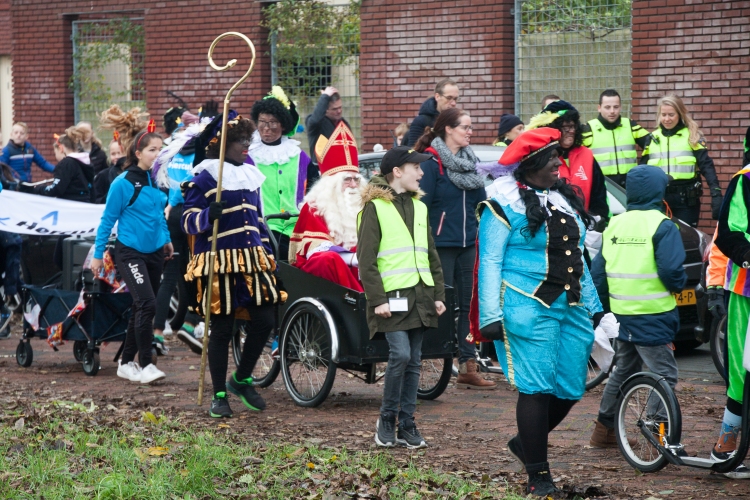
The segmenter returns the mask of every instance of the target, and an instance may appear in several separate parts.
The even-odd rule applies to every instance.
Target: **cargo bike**
[[[297,405],[315,408],[325,401],[331,390],[338,370],[343,370],[369,384],[377,383],[384,375],[383,363],[387,363],[389,352],[388,342],[382,332],[370,339],[366,318],[367,301],[364,294],[302,271],[283,260],[279,260],[277,254],[278,271],[288,294],[288,300],[277,308],[277,329],[270,336],[278,335],[278,354],[274,355],[274,338],[269,339],[253,373],[254,383],[261,387],[268,387],[281,373],[287,391]],[[457,348],[455,322],[452,314],[442,314],[439,319],[439,328],[426,330],[422,347],[422,364],[418,398],[423,399],[435,399],[443,393],[449,383],[453,366],[453,356]],[[233,338],[232,347],[235,361],[238,365],[245,337],[245,327],[241,324]],[[454,311],[454,294],[452,288],[446,287],[446,311]],[[283,213],[270,215],[264,219],[291,219],[298,214]],[[271,233],[273,250],[278,254],[278,245]]]

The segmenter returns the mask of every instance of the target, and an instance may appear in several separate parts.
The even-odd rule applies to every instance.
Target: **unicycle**
[[[724,473],[735,470],[746,457],[750,443],[750,374],[746,373],[745,378],[740,438],[736,452],[727,461],[717,462],[709,458],[687,457],[681,442],[682,420],[679,404],[673,391],[664,378],[649,372],[640,372],[627,379],[621,387],[616,407],[615,434],[619,449],[625,459],[632,467],[641,472],[648,473],[657,472],[669,464],[706,469],[719,473]]]

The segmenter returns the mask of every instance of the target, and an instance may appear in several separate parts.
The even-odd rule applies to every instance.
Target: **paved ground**
[[[132,384],[116,377],[116,365],[111,361],[120,344],[110,344],[102,349],[102,369],[96,377],[87,377],[73,357],[71,343],[54,352],[43,340],[33,340],[34,362],[30,368],[20,368],[14,360],[19,328],[16,324],[13,338],[0,341],[0,394],[21,399],[54,398],[77,401],[90,397],[100,408],[112,403],[126,419],[144,410],[181,414],[186,422],[196,418],[206,422],[207,402],[201,408],[196,405],[199,359],[171,335],[167,340],[171,353],[159,360],[159,367],[169,375],[166,380],[150,387]],[[648,499],[750,497],[750,481],[731,480],[700,470],[669,466],[656,474],[639,475],[621,457],[618,450],[590,449],[588,442],[601,395],[600,387],[588,393],[550,438],[550,458],[555,476],[563,483],[589,489],[591,497]],[[415,455],[402,450],[388,450],[403,462],[409,460],[447,471],[482,472],[516,486],[522,484],[525,478],[505,448],[507,440],[515,433],[515,393],[498,377],[499,389],[489,392],[457,390],[453,385],[437,400],[420,402],[417,412],[418,423],[431,447]],[[243,429],[249,439],[301,442],[363,450],[373,449],[372,436],[382,389],[379,385],[368,385],[339,370],[331,395],[320,407],[311,409],[295,406],[286,392],[281,378],[262,392],[268,403],[268,409],[260,414],[247,411],[234,399],[235,418],[232,424]],[[683,442],[690,453],[705,456],[715,440],[724,402],[723,383],[715,371],[708,350],[701,349],[679,357],[681,380],[677,391],[683,414]]]

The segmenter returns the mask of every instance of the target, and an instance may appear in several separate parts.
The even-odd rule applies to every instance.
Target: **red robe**
[[[305,204],[302,208],[291,237],[290,246],[290,263],[303,271],[339,284],[343,286],[359,292],[364,292],[358,276],[358,269],[348,266],[336,251],[319,251],[307,258],[308,252],[324,243],[336,244],[330,236],[330,232],[324,219],[310,209],[309,204]],[[356,248],[352,248],[350,252],[356,252]]]

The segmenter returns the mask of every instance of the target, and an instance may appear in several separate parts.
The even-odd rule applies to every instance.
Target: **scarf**
[[[484,180],[482,176],[477,173],[476,166],[479,160],[473,152],[470,147],[463,147],[454,155],[440,137],[435,137],[431,143],[431,145],[438,153],[443,166],[446,168],[449,180],[457,187],[462,190],[471,190],[480,188],[484,186]]]

